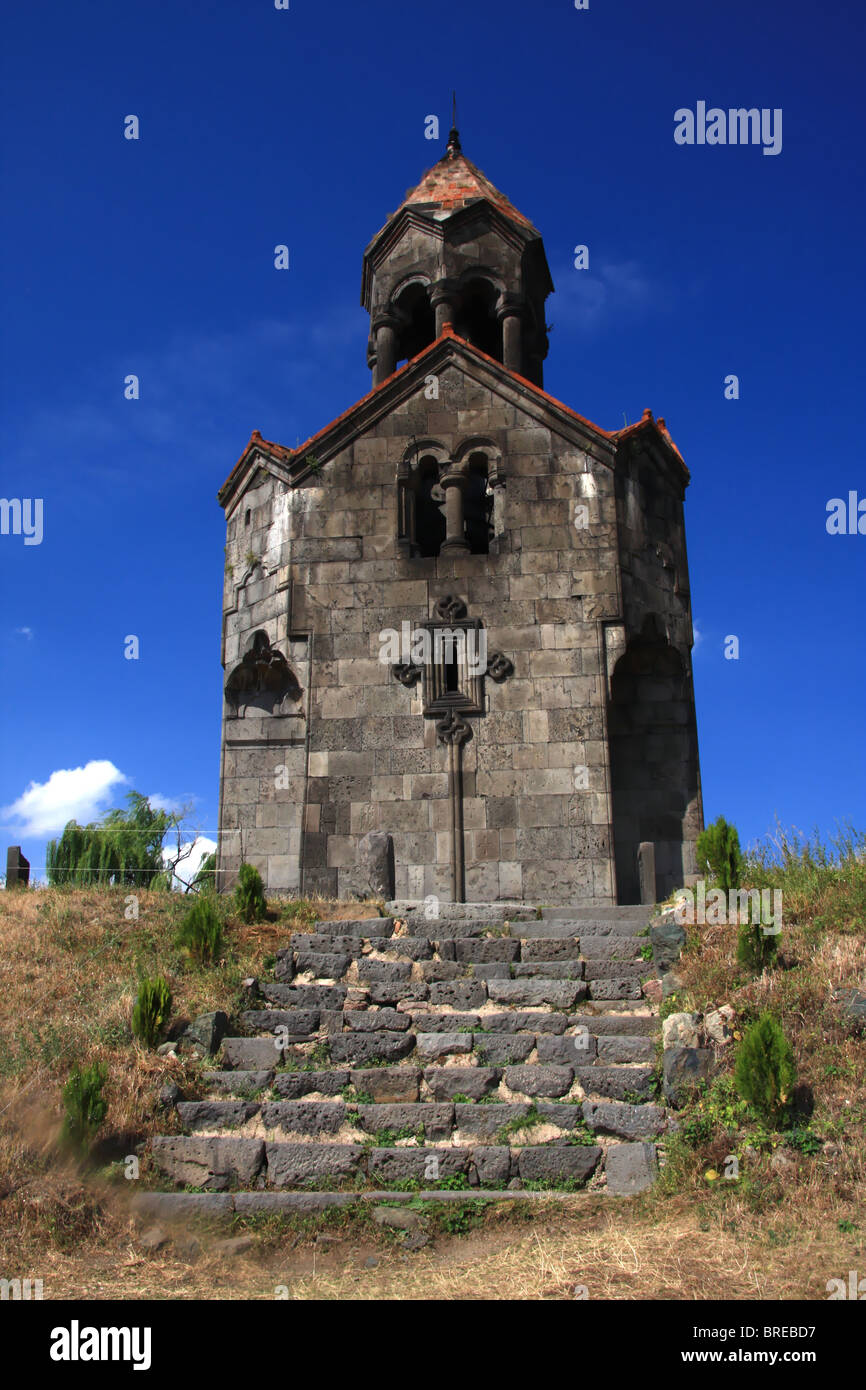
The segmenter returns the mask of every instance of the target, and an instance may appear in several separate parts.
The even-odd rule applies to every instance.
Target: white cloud
[[[34,635],[33,630],[29,627],[25,626],[14,629],[15,634],[25,637],[28,641],[32,641]]]
[[[589,333],[601,326],[615,324],[632,315],[666,307],[667,300],[635,261],[595,263],[591,260],[589,270],[578,271],[570,267],[560,271],[556,278],[557,290],[549,302],[547,312],[554,325]]]
[[[128,781],[110,760],[92,760],[83,767],[54,771],[45,783],[32,782],[21,796],[12,804],[0,809],[0,815],[21,823],[14,826],[24,834],[41,837],[60,833],[68,821],[73,819],[83,824],[96,820],[106,808],[114,787]]]
[[[693,647],[695,648],[700,644],[703,639],[703,632],[698,627],[696,623],[693,626]]]
[[[217,850],[216,842],[204,836],[199,836],[192,842],[187,842],[181,846],[181,853],[191,848],[191,853],[179,863],[171,885],[173,889],[184,889],[192,880],[206,857]],[[166,864],[176,857],[176,846],[163,848],[163,860]]]

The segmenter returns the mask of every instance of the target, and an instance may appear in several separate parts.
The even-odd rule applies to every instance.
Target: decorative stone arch
[[[496,308],[504,292],[502,277],[489,267],[479,265],[466,268],[457,279],[454,307],[454,329],[458,335],[466,338],[475,346],[497,360],[503,362],[502,343],[502,332]]]
[[[700,828],[700,798],[696,728],[688,659],[669,641],[661,620],[653,613],[646,616],[640,634],[631,638],[617,659],[611,675],[608,708],[608,731],[610,750],[612,810],[618,902],[629,903],[641,901],[638,860],[641,843],[653,843],[655,854],[655,899],[662,900],[693,871],[693,842]]]
[[[402,360],[414,357],[432,342],[436,336],[435,313],[430,297],[431,281],[428,275],[416,272],[404,278],[390,293],[388,307],[388,312],[396,322],[396,341],[394,367]]]

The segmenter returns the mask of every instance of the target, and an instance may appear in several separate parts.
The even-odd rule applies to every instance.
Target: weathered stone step
[[[630,1104],[612,1101],[601,1102],[585,1101],[581,1107],[585,1123],[592,1131],[628,1139],[653,1139],[663,1132],[666,1126],[665,1110],[654,1103]]]
[[[545,906],[541,908],[541,919],[545,921],[604,922],[640,922],[648,925],[655,912],[655,907],[651,905],[626,905],[585,904],[570,906]]]
[[[639,934],[640,922],[633,920],[604,919],[580,921],[572,919],[545,918],[541,920],[511,924],[510,935],[526,939],[537,938],[552,940],[566,938],[576,938],[581,942],[582,950],[586,949],[585,943],[591,939],[601,940],[612,937],[630,938]],[[649,938],[640,937],[641,943],[645,945]]]
[[[588,984],[588,998],[594,1001],[619,1000],[632,1000],[637,1001],[642,998],[641,982],[639,977],[618,976],[614,978],[595,978]]]
[[[606,979],[632,979],[639,981],[649,973],[651,968],[640,958],[635,960],[617,959],[605,959],[587,958],[584,962],[584,977],[590,983]]]
[[[595,1036],[614,1034],[621,1034],[649,1036],[660,1033],[661,1027],[658,1017],[648,1014],[625,1011],[619,1013],[583,1014],[572,1016],[571,1023],[578,1028],[585,1028]]]
[[[256,1032],[268,1031],[273,1032],[278,1028],[285,1028],[292,1038],[307,1038],[318,1031],[320,1024],[320,1009],[264,1009],[262,1010],[246,1010],[240,1014],[240,1021],[246,1027]]]
[[[358,1203],[400,1205],[421,1201],[446,1206],[453,1203],[540,1200],[575,1204],[588,1199],[580,1192],[550,1190],[478,1188],[463,1189],[397,1190],[366,1190],[354,1192],[314,1191],[284,1191],[176,1193],[149,1192],[138,1194],[133,1200],[133,1210],[138,1216],[161,1220],[171,1225],[197,1220],[209,1222],[219,1218],[230,1222],[236,1216],[285,1213],[308,1214],[336,1208],[349,1207]]]
[[[286,983],[272,983],[263,981],[258,983],[258,991],[265,1000],[286,1008],[292,1007],[337,1010],[343,1007],[347,994],[347,988],[344,984],[331,986],[308,984],[303,984],[296,986]]]
[[[353,919],[337,919],[329,921],[317,920],[314,924],[314,930],[317,934],[330,937],[336,936],[351,937],[390,937],[394,929],[393,916]]]
[[[436,935],[434,927],[449,921],[472,923],[496,923],[505,920],[532,920],[537,918],[537,910],[534,905],[516,902],[482,903],[453,903],[441,901],[436,905],[436,915],[426,916],[424,900],[396,900],[386,904],[387,909],[395,919],[416,920],[425,924],[429,935]]]
[[[653,1068],[649,1066],[633,1065],[602,1064],[598,1062],[586,1067],[575,1067],[575,1076],[589,1099],[597,1096],[608,1099],[633,1102],[630,1097],[637,1097],[639,1101],[650,1100],[653,1081]]]
[[[311,1182],[348,1180],[362,1176],[381,1183],[411,1181],[434,1182],[463,1177],[472,1185],[505,1186],[513,1177],[525,1181],[582,1182],[592,1175],[604,1153],[599,1145],[558,1143],[512,1149],[506,1144],[369,1148],[356,1144],[299,1142],[202,1136],[159,1136],[152,1141],[152,1160],[172,1181],[214,1192],[224,1192],[235,1186],[283,1188],[302,1186]]]

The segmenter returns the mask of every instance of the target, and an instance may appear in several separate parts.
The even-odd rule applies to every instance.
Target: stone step
[[[427,924],[430,935],[436,935],[433,926],[450,921],[473,923],[496,923],[505,920],[534,920],[537,916],[537,909],[534,905],[518,902],[480,903],[453,903],[440,900],[435,906],[435,914],[426,915],[425,900],[396,900],[386,904],[387,909],[395,919],[407,920],[411,918]]]
[[[643,999],[640,978],[618,976],[617,978],[593,979],[588,986],[588,997],[594,1001],[621,1000],[632,1000],[637,1001]]]
[[[541,919],[545,921],[606,922],[633,922],[638,921],[648,924],[656,912],[655,905],[628,905],[582,904],[584,905],[541,907]]]
[[[543,920],[515,923],[510,926],[510,935],[527,939],[534,938],[548,939],[577,938],[585,952],[588,939],[602,939],[613,937],[633,937],[639,934],[640,922],[633,919],[606,919],[577,921],[572,919],[544,918]],[[641,943],[646,944],[650,938],[641,936]]]
[[[286,983],[258,982],[258,991],[265,1000],[286,1008],[292,1007],[337,1010],[342,1008],[347,994],[347,987],[343,985],[326,986],[322,985],[304,984],[296,986]]]
[[[582,1183],[590,1177],[602,1160],[603,1150],[599,1145],[559,1143],[511,1148],[506,1144],[435,1146],[390,1146],[372,1147],[356,1144],[302,1142],[205,1136],[158,1136],[152,1141],[151,1152],[155,1164],[171,1181],[211,1192],[225,1192],[236,1186],[277,1188],[300,1187],[311,1182],[352,1180],[362,1176],[379,1183],[415,1181],[421,1183],[440,1182],[462,1177],[471,1185],[505,1186],[512,1180]]]
[[[392,916],[355,919],[337,919],[329,921],[317,920],[314,924],[314,932],[320,935],[350,937],[390,937],[394,929],[394,921]]]
[[[593,1035],[597,1037],[610,1034],[651,1036],[661,1032],[661,1025],[657,1016],[643,1013],[625,1011],[620,1013],[582,1014],[571,1017],[570,1021],[576,1028],[586,1028]]]
[[[400,1205],[421,1201],[445,1206],[469,1201],[481,1204],[502,1201],[554,1201],[573,1204],[587,1200],[581,1192],[525,1189],[519,1184],[515,1189],[478,1188],[427,1190],[365,1190],[354,1192],[314,1191],[278,1191],[179,1193],[150,1192],[138,1194],[133,1200],[133,1211],[140,1217],[162,1221],[171,1226],[196,1220],[209,1223],[222,1218],[229,1224],[236,1215],[244,1216],[266,1214],[312,1214],[336,1208],[350,1207],[358,1203]]]

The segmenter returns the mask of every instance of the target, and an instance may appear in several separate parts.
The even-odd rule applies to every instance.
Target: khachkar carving
[[[259,629],[253,634],[251,644],[239,663],[231,672],[225,686],[226,699],[237,716],[242,706],[254,706],[270,714],[278,711],[284,699],[297,700],[301,694],[300,686],[286,659],[280,651],[271,645],[266,632]]]
[[[483,678],[488,675],[499,684],[515,672],[513,664],[501,651],[487,651],[486,632],[479,619],[469,619],[466,603],[458,597],[448,595],[435,602],[432,620],[406,635],[412,639],[408,659],[392,666],[395,678],[408,689],[423,678],[423,717],[436,719],[437,741],[448,749],[452,853],[452,892],[454,901],[465,901],[465,854],[463,800],[462,748],[473,735],[467,717],[484,713]]]

